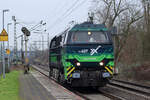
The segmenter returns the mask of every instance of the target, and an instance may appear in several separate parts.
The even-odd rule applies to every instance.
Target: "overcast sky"
[[[17,21],[21,24],[26,23],[28,27],[32,26],[29,24],[35,25],[41,21],[42,20],[47,23],[46,26],[48,30],[47,32],[49,32],[51,37],[54,35],[59,33],[65,29],[70,21],[75,20],[73,21],[79,22],[79,23],[87,20],[87,15],[91,4],[91,0],[1,0],[0,7],[0,30],[2,30],[2,10],[5,9],[9,9],[10,11],[6,13],[5,14],[5,29],[7,29],[7,23],[9,22],[13,23],[12,19],[12,15],[13,17],[15,14]],[[10,36],[9,34],[10,41],[10,45],[13,46],[14,42],[13,43],[14,39],[13,25],[11,25],[10,28]],[[32,43],[32,41],[38,40],[40,39],[40,35],[38,35],[34,33],[34,34],[31,35],[30,39],[30,43]],[[17,25],[17,36],[18,36],[22,34],[20,30],[21,30],[21,25]],[[18,45],[20,45],[20,39],[18,39]],[[68,11],[71,11],[67,13],[64,13]],[[46,40],[46,36],[45,34],[45,38]]]

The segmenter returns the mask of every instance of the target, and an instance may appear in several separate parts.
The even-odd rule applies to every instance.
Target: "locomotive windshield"
[[[68,42],[73,43],[108,43],[109,41],[107,34],[103,32],[73,32],[70,34],[70,38],[69,36],[70,41]]]

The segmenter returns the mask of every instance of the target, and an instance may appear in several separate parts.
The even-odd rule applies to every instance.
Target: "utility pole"
[[[48,41],[47,39],[48,43],[48,58],[49,56],[49,33],[47,33],[48,35]],[[49,61],[49,60],[48,59],[48,61]]]
[[[0,50],[2,51],[0,51],[1,55],[1,58],[0,61],[1,59],[0,64],[2,64],[2,59],[3,55],[2,54],[3,52],[2,43],[0,44],[1,46]],[[2,73],[2,67],[0,67],[0,76]]]
[[[2,59],[3,55],[3,44],[1,42],[1,58],[0,56],[2,62],[3,57]]]
[[[16,64],[17,64],[18,57],[17,56],[17,41],[16,28],[16,23],[17,25],[15,16],[12,16],[12,20],[14,21],[14,57],[16,61],[15,65]]]
[[[36,51],[37,49],[37,45],[35,44],[37,44],[35,40],[34,42],[34,44]]]
[[[3,58],[3,78],[5,78],[5,45],[3,40],[3,54],[2,52],[3,56],[2,54]],[[3,10],[3,19],[2,20],[3,24],[3,28],[2,28],[4,31],[4,13],[9,11],[8,8],[7,10]]]
[[[23,65],[24,58],[23,45],[23,35],[21,35],[21,55],[22,63]]]
[[[44,43],[43,40],[44,42],[44,37],[42,33],[42,55],[44,52]]]
[[[29,70],[29,65],[28,67],[29,61],[29,60],[27,56],[27,51],[28,53],[27,48],[28,37],[26,35],[24,36],[25,38],[25,74],[27,74]]]
[[[43,23],[44,27],[45,25],[45,31],[44,29],[45,34],[47,34],[47,49],[48,51],[47,56],[50,56],[49,55],[49,33],[47,33],[46,26],[46,23]],[[44,41],[43,40],[43,42],[44,42]],[[49,57],[47,57],[47,58],[48,58]],[[49,61],[49,60],[48,59],[48,61]]]
[[[32,44],[30,44],[29,50],[30,52],[29,51],[30,56],[29,57],[30,61],[29,59],[30,62],[29,63],[33,62],[31,61],[32,59],[32,55],[33,57],[32,52],[32,48],[31,50]]]
[[[5,45],[3,40],[2,48],[3,46],[3,50],[1,51],[3,51],[2,55],[3,59],[3,78],[5,78]],[[3,12],[3,28],[1,29],[4,29],[4,9]]]
[[[26,59],[25,63],[27,66],[27,36],[25,34],[25,61]]]
[[[46,23],[41,24],[45,26],[45,27],[44,31],[46,35],[47,32],[47,44],[48,46],[47,47],[49,50],[49,32],[48,34],[46,28]],[[43,41],[43,40],[42,39],[42,41]]]
[[[22,63],[23,64],[24,59],[23,46],[24,45],[23,42],[24,41],[23,38],[24,34],[23,34],[19,36],[18,35],[17,39],[21,37],[21,49],[20,52],[21,50],[20,54]]]
[[[38,51],[37,48],[36,41],[34,41],[33,44],[34,48],[33,46],[34,50],[34,57],[36,57],[36,52]]]
[[[8,70],[10,66],[10,54],[8,54]],[[7,26],[7,32],[9,36],[9,25],[13,24],[12,23],[8,23]],[[7,48],[9,51],[9,37],[8,35],[8,41]]]

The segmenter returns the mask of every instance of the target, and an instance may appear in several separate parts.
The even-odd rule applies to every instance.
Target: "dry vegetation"
[[[91,11],[94,12],[95,22],[98,23],[103,23],[110,29],[115,26],[118,28],[118,35],[115,35],[113,39],[114,39],[115,49],[115,65],[119,68],[120,74],[120,78],[128,79],[141,80],[146,80],[150,81],[150,44],[149,46],[150,40],[150,1],[148,0],[137,0],[133,2],[134,1],[126,0],[93,0],[93,6],[91,7]]]

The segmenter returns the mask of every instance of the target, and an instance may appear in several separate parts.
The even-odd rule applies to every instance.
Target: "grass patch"
[[[19,100],[19,77],[20,71],[13,71],[11,72],[7,74],[6,73],[6,78],[5,79],[1,78],[0,81],[0,100]]]

